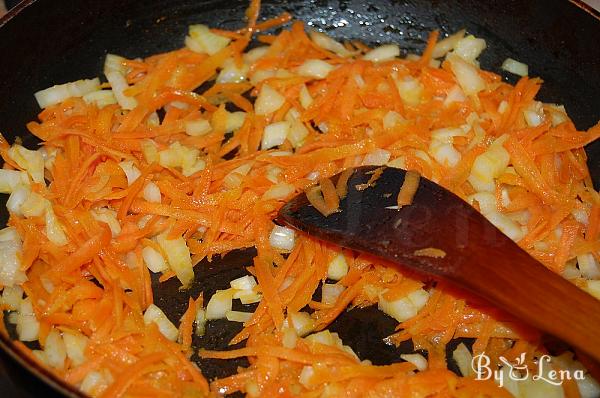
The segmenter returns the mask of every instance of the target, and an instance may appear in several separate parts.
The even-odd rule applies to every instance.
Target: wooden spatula
[[[372,254],[405,267],[415,269],[449,281],[477,295],[534,327],[557,337],[586,353],[600,362],[600,303],[593,297],[546,268],[517,245],[462,199],[437,184],[422,178],[412,204],[398,209],[393,208],[406,172],[400,169],[385,168],[373,187],[357,191],[356,186],[367,182],[373,175],[374,167],[362,167],[355,170],[348,183],[348,194],[340,204],[340,211],[325,217],[310,205],[304,193],[296,197],[281,209],[278,219],[311,235],[355,250]],[[444,258],[429,255],[444,252]]]

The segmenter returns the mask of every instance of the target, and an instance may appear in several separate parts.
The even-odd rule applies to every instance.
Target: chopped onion
[[[329,36],[323,33],[317,31],[311,30],[308,34],[313,42],[318,46],[324,49],[332,52],[342,57],[348,57],[353,54],[345,48],[344,45],[338,42]]]
[[[261,149],[269,149],[284,143],[287,136],[290,131],[291,126],[290,122],[286,121],[281,121],[267,125],[264,129],[263,135],[261,143]]]
[[[206,319],[209,320],[222,319],[226,317],[227,312],[231,311],[232,307],[233,289],[228,289],[226,290],[217,290],[213,295],[209,301],[206,307]]]
[[[110,53],[106,55],[104,64],[103,71],[106,75],[107,72],[116,72],[125,75],[128,71],[125,65],[126,59],[120,56]]]
[[[454,47],[453,54],[457,55],[467,62],[474,62],[476,59],[486,47],[486,44],[485,40],[477,38],[473,35],[469,35],[459,40]]]
[[[20,145],[13,145],[8,150],[8,154],[13,161],[21,168],[25,170],[31,177],[34,182],[44,184],[44,160],[42,152],[27,149]]]
[[[219,73],[216,79],[217,83],[240,83],[246,80],[249,67],[245,64],[238,66],[233,59],[229,58],[223,63],[223,67]]]
[[[196,315],[195,319],[196,325],[195,334],[198,336],[202,336],[205,334],[206,328],[206,312],[204,308],[203,307],[199,307],[196,313]]]
[[[77,332],[65,331],[62,336],[65,344],[66,352],[67,357],[72,361],[73,365],[78,366],[85,362],[85,350],[87,345],[88,339],[87,337]]]
[[[312,387],[311,379],[314,375],[314,370],[312,366],[304,366],[301,371],[298,380],[298,382],[308,389],[311,389]]]
[[[401,359],[413,364],[419,371],[424,371],[428,368],[428,363],[426,359],[420,354],[416,353],[412,354],[402,354],[400,355]]]
[[[238,290],[251,290],[257,285],[256,281],[254,277],[249,275],[248,275],[232,280],[230,283],[231,288]]]
[[[112,383],[112,380],[107,379],[103,374],[97,371],[90,371],[83,379],[80,386],[80,390],[89,395],[94,397],[99,396],[107,389],[109,384]]]
[[[176,341],[179,333],[177,328],[175,326],[167,317],[161,309],[154,304],[150,304],[144,313],[143,319],[145,324],[148,325],[152,323],[156,324],[159,330],[167,339],[172,341]]]
[[[432,139],[429,148],[429,152],[438,163],[445,166],[453,167],[459,162],[461,158],[461,154],[455,148],[452,144],[437,140]]]
[[[330,284],[324,283],[322,287],[322,303],[326,305],[332,305],[336,303],[339,296],[345,289],[344,285],[334,284]]]
[[[245,305],[260,302],[262,298],[261,294],[258,293],[253,290],[236,290],[233,294],[233,298],[235,299],[239,299],[241,303]]]
[[[93,104],[100,108],[117,103],[117,101],[112,90],[97,90],[84,95],[83,98],[84,101],[89,104]]]
[[[345,277],[348,272],[349,268],[345,257],[341,252],[337,256],[332,259],[328,266],[327,277],[332,280],[338,281]]]
[[[143,192],[143,196],[146,201],[154,203],[161,203],[161,192],[159,188],[154,182],[150,181],[144,186]]]
[[[46,235],[49,240],[53,243],[58,246],[62,246],[68,243],[67,237],[61,224],[54,213],[53,209],[49,206],[46,210],[45,218],[46,226]]]
[[[185,131],[187,135],[194,136],[201,136],[206,134],[210,132],[212,128],[209,121],[205,119],[198,119],[194,120],[187,120],[185,123]]]
[[[164,233],[157,236],[157,241],[164,253],[166,253],[170,268],[176,273],[178,279],[180,280],[184,287],[188,286],[194,278],[194,273],[189,250],[186,243],[185,239],[181,237],[174,239],[167,239],[167,234]]]
[[[17,216],[23,216],[21,209],[22,205],[24,204],[31,192],[31,187],[27,186],[20,185],[13,190],[6,203],[6,206],[10,213]]]
[[[146,265],[149,270],[155,273],[166,271],[169,268],[162,254],[150,246],[147,246],[142,249],[142,257]]]
[[[447,37],[443,39],[436,43],[433,50],[432,54],[432,58],[439,58],[445,55],[456,46],[457,42],[463,38],[466,31],[463,29],[454,34]]]
[[[284,326],[287,326],[291,324],[297,335],[302,337],[312,332],[315,326],[315,322],[313,318],[306,312],[301,311],[299,312],[291,313],[288,315],[289,321],[287,320],[284,321]]]
[[[386,164],[389,160],[392,154],[388,151],[383,149],[375,149],[375,150],[365,155],[364,160],[363,158],[362,165],[382,166]]]
[[[312,104],[313,100],[313,99],[306,85],[304,84],[303,84],[300,91],[299,96],[300,103],[302,107],[306,109]]]
[[[311,77],[317,79],[324,79],[335,67],[325,61],[317,59],[308,59],[295,70],[299,75],[304,76]]]
[[[583,277],[587,279],[600,279],[600,268],[598,262],[595,258],[592,253],[587,253],[577,256],[577,261],[579,269]]]
[[[60,332],[58,330],[53,328],[47,336],[45,342],[44,351],[46,355],[48,365],[61,370],[64,366],[67,355],[66,348],[65,344]]]
[[[464,343],[460,343],[452,353],[452,357],[456,363],[463,377],[468,377],[473,375],[472,360],[473,358],[471,353],[465,345]]]
[[[284,329],[283,327],[282,340],[282,344],[284,347],[292,349],[295,348],[298,338],[298,336],[293,328],[286,327]]]
[[[310,134],[304,123],[299,120],[294,120],[296,121],[291,122],[290,130],[288,132],[287,137],[290,142],[294,148],[299,148],[304,144],[306,137]]]
[[[466,95],[474,95],[486,88],[485,82],[479,74],[479,69],[456,55],[446,57],[450,65],[450,67],[461,88]]]
[[[16,311],[19,309],[23,296],[24,291],[21,286],[16,285],[14,286],[4,286],[2,293],[1,304],[7,309],[12,311]]]
[[[238,167],[231,171],[224,177],[223,181],[223,185],[229,189],[233,189],[238,187],[242,184],[244,176],[248,175],[252,167],[253,163],[252,162],[248,162]]]
[[[528,76],[528,65],[515,60],[511,58],[506,58],[502,64],[501,69],[502,69],[516,75],[524,77],[524,76]]]
[[[7,194],[12,193],[15,188],[20,185],[29,185],[29,180],[25,171],[11,170],[4,169],[0,169],[0,193]]]
[[[369,61],[377,62],[381,62],[393,59],[400,55],[400,49],[398,45],[392,44],[386,44],[388,45],[383,45],[375,48],[366,53],[362,58]]]
[[[128,110],[134,109],[138,103],[136,99],[125,94],[125,90],[129,88],[128,84],[124,75],[118,72],[114,71],[107,71],[105,75],[112,88],[113,94],[121,108]]]
[[[262,195],[261,200],[269,200],[273,199],[280,200],[284,200],[295,192],[295,187],[291,184],[281,182],[272,186]]]
[[[471,168],[471,172],[468,178],[469,183],[474,187],[476,191],[484,191],[493,192],[495,189],[494,179],[500,176],[506,169],[510,161],[510,155],[506,149],[502,145],[507,136],[503,135],[496,140],[485,152],[477,156]]]
[[[119,235],[121,231],[121,226],[119,221],[117,218],[117,214],[114,210],[107,208],[99,208],[97,209],[93,209],[90,211],[93,218],[99,221],[107,224],[110,228],[112,237],[115,237]]]
[[[385,293],[379,293],[378,307],[381,311],[394,318],[399,322],[403,322],[415,316],[425,305],[429,298],[429,293],[421,288],[412,292],[405,297],[394,301],[389,301],[385,299]]]
[[[275,225],[273,229],[270,234],[269,241],[271,246],[276,249],[286,251],[290,251],[294,248],[295,242],[295,231],[287,227],[279,226]]]
[[[131,161],[123,161],[118,164],[125,174],[127,178],[128,184],[130,186],[138,179],[141,174],[141,171],[135,166],[134,162],[130,160]]]
[[[269,50],[269,46],[260,46],[262,47],[257,47],[250,50],[243,54],[242,57],[245,63],[252,64],[259,60],[261,58],[265,56]]]
[[[210,29],[205,25],[198,24],[189,26],[189,32],[185,39],[185,45],[192,51],[200,53],[207,53],[212,55],[225,48],[230,43],[231,39],[218,35],[210,31]]]
[[[141,142],[141,149],[144,156],[145,160],[149,163],[157,162],[159,158],[157,146],[153,140],[149,139],[146,139]]]
[[[448,92],[443,104],[445,108],[446,107],[455,102],[461,102],[465,101],[466,98],[460,87],[458,85],[454,85]]]
[[[100,82],[98,78],[92,79],[85,79],[59,85],[56,85],[46,89],[38,91],[34,95],[41,109],[42,108],[46,108],[50,106],[55,105],[71,97],[81,97],[91,92],[99,90]]]
[[[230,311],[232,310],[228,311],[227,311],[225,315],[226,319],[230,321],[244,323],[248,321],[252,318],[252,313],[236,311]]]
[[[39,337],[39,329],[40,325],[36,318],[31,301],[31,298],[27,297],[21,301],[17,320],[16,329],[17,334],[20,341],[36,341]]]
[[[258,96],[254,104],[255,110],[255,115],[266,115],[274,112],[278,110],[285,102],[285,97],[272,88],[268,84],[263,84]]]
[[[423,90],[423,85],[416,79],[412,77],[406,77],[401,80],[397,79],[394,79],[398,92],[400,96],[404,103],[411,106],[415,106],[420,104],[422,96]]]
[[[388,111],[384,117],[382,121],[384,129],[390,129],[394,127],[400,123],[405,120],[398,112],[392,111]]]
[[[22,242],[18,235],[13,237],[15,230],[11,227],[2,230],[3,239],[0,242],[0,284],[6,287],[4,288],[19,285],[26,281],[27,277],[24,271],[21,270]]]
[[[246,112],[238,111],[236,112],[227,113],[226,132],[231,132],[236,131],[242,127],[245,121],[246,117]]]

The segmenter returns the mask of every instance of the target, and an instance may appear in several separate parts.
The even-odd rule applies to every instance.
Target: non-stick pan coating
[[[487,41],[488,48],[481,57],[482,67],[500,73],[499,67],[505,58],[512,57],[529,65],[530,75],[543,77],[545,83],[538,97],[544,101],[564,104],[579,129],[587,129],[600,119],[600,21],[580,5],[563,0],[485,1],[476,0],[384,1],[328,1],[324,0],[292,1],[264,1],[260,17],[272,17],[286,10],[313,28],[325,30],[336,38],[359,39],[371,44],[397,41],[406,52],[420,52],[430,30],[439,29],[443,35],[463,28]],[[37,143],[25,130],[25,123],[34,119],[39,109],[33,97],[34,92],[52,85],[99,75],[107,52],[134,58],[182,47],[188,24],[203,23],[222,28],[240,27],[247,1],[158,0],[154,1],[124,0],[38,0],[5,18],[0,25],[0,131],[11,143],[18,135],[32,148]],[[371,308],[344,313],[331,327],[364,359],[370,359],[375,363],[388,363],[397,360],[399,353],[413,350],[409,344],[397,349],[383,345],[382,339],[393,331],[396,322]],[[198,280],[188,293],[180,294],[175,279],[160,285],[155,281],[155,301],[176,322],[185,309],[188,294],[196,295],[202,290],[207,298],[217,289],[226,288],[229,280],[244,274],[244,266],[249,264],[253,253],[243,252],[231,254],[210,264],[202,262],[196,269]],[[195,346],[222,350],[237,331],[234,322],[216,321],[208,324],[206,336],[194,341]],[[208,379],[231,374],[243,361],[198,360]],[[597,185],[600,180],[600,142],[587,147],[590,171]],[[0,200],[0,224],[5,224],[7,217],[4,195]],[[16,355],[6,341],[0,340],[1,346],[12,355]],[[49,379],[29,364],[38,377]],[[502,74],[513,83],[514,77]]]

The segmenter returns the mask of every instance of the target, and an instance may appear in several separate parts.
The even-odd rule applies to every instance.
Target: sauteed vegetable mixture
[[[16,325],[17,343],[28,355],[89,395],[107,397],[205,397],[241,392],[250,396],[361,397],[489,396],[592,397],[600,393],[598,385],[589,375],[583,380],[566,380],[559,386],[530,378],[498,386],[493,380],[478,380],[471,366],[472,357],[485,353],[499,373],[511,371],[499,361],[500,355],[536,370],[535,360],[546,352],[537,333],[449,287],[389,267],[373,258],[340,249],[272,222],[283,202],[345,169],[361,165],[385,165],[412,170],[460,195],[544,265],[600,299],[600,197],[592,185],[583,147],[600,136],[600,123],[586,131],[578,131],[562,106],[535,100],[542,81],[528,76],[527,65],[508,59],[502,68],[521,76],[516,86],[506,83],[499,75],[480,69],[477,59],[487,42],[462,31],[442,39],[433,31],[422,54],[400,57],[401,48],[393,43],[372,48],[361,42],[339,42],[320,32],[312,31],[285,13],[274,19],[259,22],[260,1],[251,1],[245,26],[236,31],[216,30],[203,25],[190,25],[184,48],[142,59],[127,59],[109,53],[101,77],[54,86],[34,94],[43,111],[27,127],[42,143],[36,151],[1,139],[0,192],[9,194],[10,221],[0,233],[0,269],[1,303],[6,324]],[[252,246],[258,250],[246,276],[230,281],[230,288],[210,296],[189,297],[189,307],[181,319],[169,319],[154,302],[150,273],[180,280],[182,296],[194,278],[201,278],[200,261]],[[392,365],[372,365],[327,328],[347,308],[375,306],[397,321],[397,331],[385,340],[392,345],[412,339],[416,352],[400,356]],[[243,323],[243,329],[230,343],[244,343],[243,347],[227,351],[198,350],[202,358],[247,358],[250,364],[228,377],[208,381],[191,359],[193,334],[203,335],[207,323],[217,319]],[[569,351],[551,358],[554,370],[585,370]],[[447,356],[446,344],[459,337],[474,338],[472,348],[462,343]],[[232,311],[234,301],[257,305],[256,310]],[[448,360],[457,363],[461,376],[448,370]]]

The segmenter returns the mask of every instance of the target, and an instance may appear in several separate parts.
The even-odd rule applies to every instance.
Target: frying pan
[[[538,97],[544,102],[563,103],[579,130],[591,127],[600,116],[600,15],[581,2],[562,0],[485,1],[477,0],[337,0],[291,0],[284,1],[264,0],[260,17],[272,17],[286,10],[315,29],[321,29],[339,39],[359,39],[370,44],[398,42],[406,53],[420,52],[430,31],[438,28],[444,35],[465,28],[471,33],[486,40],[488,47],[480,58],[482,67],[502,74],[499,67],[505,58],[511,57],[529,65],[530,74],[542,77],[545,82]],[[241,26],[247,1],[187,0],[25,0],[0,21],[0,130],[10,142],[21,136],[25,145],[34,148],[37,142],[23,127],[40,112],[33,96],[34,92],[52,85],[100,75],[107,51],[131,58],[140,57],[181,47],[189,24],[200,23],[227,29]],[[374,308],[346,311],[330,327],[363,358],[379,365],[396,361],[400,353],[413,351],[410,343],[397,348],[386,346],[381,340],[393,331],[396,323]],[[155,300],[173,321],[177,321],[186,308],[188,295],[196,296],[202,290],[207,298],[216,290],[228,287],[228,281],[245,274],[244,266],[250,264],[252,250],[232,253],[211,263],[201,263],[196,268],[199,278],[186,293],[178,292],[179,283],[173,279],[160,285],[154,280]],[[17,383],[36,396],[83,396],[19,353],[7,337],[0,336],[1,353]],[[193,341],[196,348],[223,349],[241,326],[225,321],[208,322],[206,335]],[[202,360],[194,356],[208,380],[230,374],[245,360]],[[600,141],[587,147],[589,169],[597,187],[600,180]],[[8,217],[5,207],[6,195],[0,198],[0,225],[4,225]],[[514,83],[514,77],[503,74],[505,79]],[[458,342],[449,345],[449,352]]]

